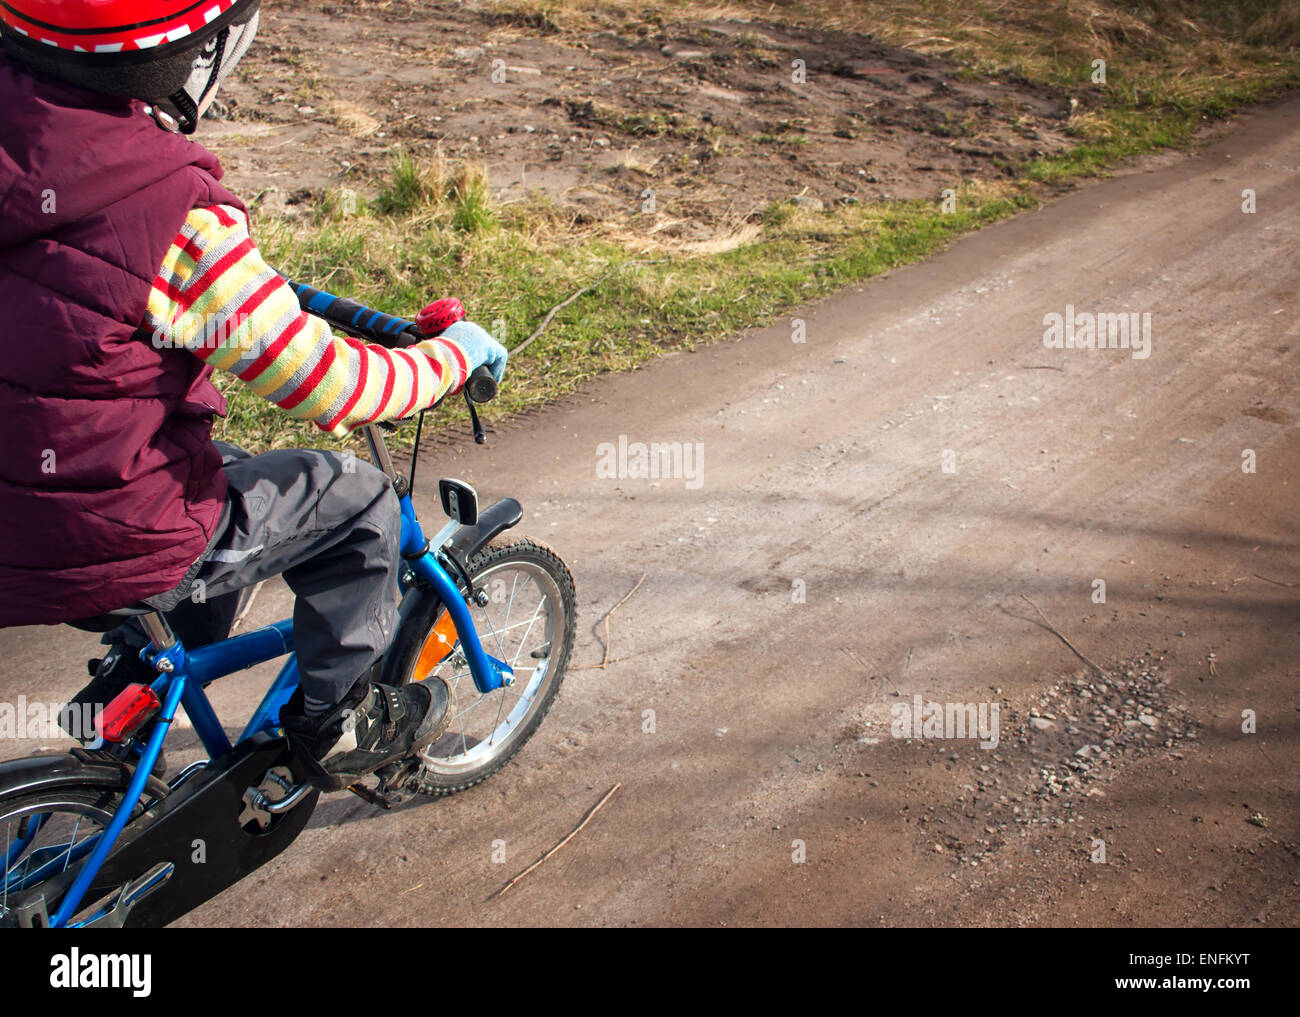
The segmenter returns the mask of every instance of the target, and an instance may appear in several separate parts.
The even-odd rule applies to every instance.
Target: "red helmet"
[[[192,131],[195,103],[201,103],[217,81],[217,71],[223,67],[223,51],[231,28],[249,24],[256,16],[260,0],[0,0],[0,32],[10,52],[37,70],[96,91],[154,101],[170,98]],[[215,50],[214,72],[203,95],[190,96],[184,88],[195,69],[196,56],[206,51],[209,63]],[[251,32],[242,42],[239,56],[251,40]],[[225,69],[234,63],[226,54]]]

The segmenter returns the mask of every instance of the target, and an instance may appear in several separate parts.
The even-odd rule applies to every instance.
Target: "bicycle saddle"
[[[152,613],[155,609],[141,603],[139,603],[85,618],[68,621],[64,624],[83,631],[101,633],[107,632],[121,625],[127,618]]]

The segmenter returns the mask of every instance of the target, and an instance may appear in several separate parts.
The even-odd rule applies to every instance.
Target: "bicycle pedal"
[[[386,795],[398,794],[413,789],[418,782],[418,776],[423,767],[423,761],[417,756],[401,760],[377,771],[379,779],[379,791]]]
[[[383,796],[360,783],[348,785],[347,790],[373,805],[385,809],[391,808],[391,806]]]
[[[374,773],[379,782],[373,789],[361,783],[350,785],[347,789],[371,804],[384,809],[391,809],[408,801],[417,793],[419,774],[423,768],[423,763],[417,756],[389,764]]]

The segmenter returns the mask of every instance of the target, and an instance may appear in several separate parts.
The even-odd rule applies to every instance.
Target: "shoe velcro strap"
[[[395,732],[397,723],[406,715],[406,709],[401,700],[398,689],[393,687],[382,687],[384,692],[385,708],[387,715],[386,735],[391,738]]]

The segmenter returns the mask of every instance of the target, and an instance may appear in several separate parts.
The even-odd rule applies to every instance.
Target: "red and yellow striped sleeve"
[[[296,418],[312,420],[322,429],[339,437],[364,424],[406,416],[461,388],[469,370],[464,353],[450,340],[430,339],[403,350],[391,350],[346,336],[335,336],[326,322],[303,311],[292,289],[263,259],[251,240],[243,214],[230,206],[193,209],[165,257],[150,294],[145,327],[153,332],[155,346],[183,347],[215,367],[233,373],[258,394]]]

